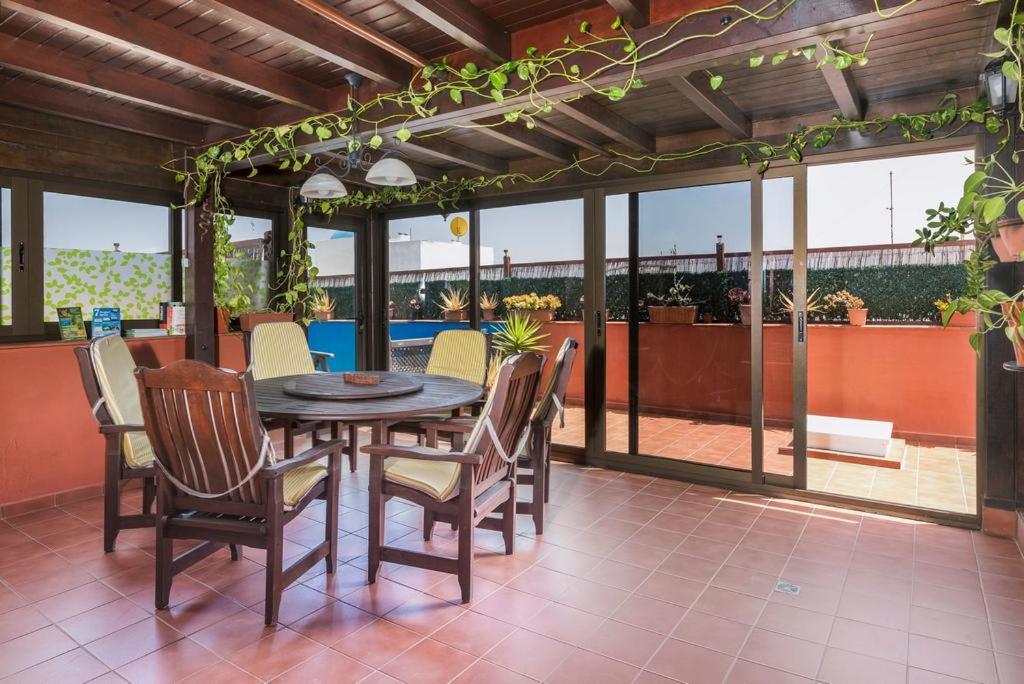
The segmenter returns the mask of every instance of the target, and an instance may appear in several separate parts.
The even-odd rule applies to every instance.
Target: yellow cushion
[[[425,372],[434,375],[439,375],[461,379],[483,386],[486,380],[487,366],[487,339],[485,334],[479,331],[467,329],[442,331],[435,338]]]
[[[440,501],[446,501],[457,495],[460,475],[460,466],[456,463],[436,461],[426,461],[397,457],[385,459],[384,474],[386,480],[417,490]],[[444,451],[434,449],[435,453],[444,455]]]
[[[123,338],[118,335],[110,335],[93,343],[90,349],[97,380],[106,408],[114,423],[118,425],[143,425],[138,385],[133,373],[137,366]],[[154,453],[145,432],[125,433],[122,444],[124,460],[129,467],[148,467],[153,463]]]
[[[283,478],[283,498],[286,510],[290,510],[319,482],[327,477],[327,456],[315,462],[300,466],[284,474]]]
[[[304,332],[298,324],[291,322],[258,323],[253,329],[251,343],[252,371],[254,380],[315,373],[315,369]]]

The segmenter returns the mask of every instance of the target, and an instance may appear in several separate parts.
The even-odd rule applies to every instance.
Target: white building
[[[389,240],[389,261],[390,271],[414,271],[466,267],[469,263],[469,242],[454,240],[448,241],[412,240],[407,234],[401,234],[396,238]],[[311,253],[314,266],[318,268],[320,276],[349,275],[355,272],[354,238],[352,233],[338,231],[332,238],[314,242],[315,248]],[[481,265],[494,264],[494,251],[492,247],[482,246],[480,250]]]

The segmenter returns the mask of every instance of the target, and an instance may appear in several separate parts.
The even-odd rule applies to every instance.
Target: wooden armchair
[[[295,375],[304,375],[327,369],[326,359],[334,356],[325,352],[313,352],[309,348],[305,333],[301,326],[293,322],[271,322],[258,324],[253,328],[248,345],[250,366],[254,379],[258,380]],[[330,427],[332,438],[337,437],[337,426],[321,421],[304,421],[270,420],[265,423],[268,430],[282,429],[284,433],[285,458],[291,458],[294,452],[294,438],[310,433],[314,446],[320,441],[320,430]],[[356,471],[356,449],[348,450],[350,471]],[[355,427],[350,429],[350,441],[355,443]]]
[[[289,459],[276,463],[270,440],[257,414],[251,374],[220,370],[199,362],[184,360],[160,369],[137,369],[136,374],[146,431],[155,452],[157,497],[156,548],[156,608],[166,608],[173,577],[228,543],[234,559],[240,558],[237,545],[266,549],[266,625],[276,622],[283,590],[322,559],[326,561],[328,573],[334,573],[338,554],[338,515],[340,472],[343,444],[340,440],[327,441]],[[324,540],[287,568],[283,567],[284,526],[315,499],[326,499],[326,528]],[[201,544],[175,558],[172,550],[174,539],[201,540]]]
[[[368,581],[374,584],[381,561],[386,561],[450,573],[458,575],[463,601],[468,602],[472,597],[473,537],[476,526],[502,531],[507,554],[512,554],[515,533],[516,483],[515,448],[526,425],[539,380],[543,358],[533,353],[511,357],[501,366],[494,388],[461,452],[446,452],[424,447],[402,447],[390,445],[371,445],[367,450],[371,457]],[[419,552],[385,546],[383,540],[386,501],[393,496],[424,507],[424,539],[429,542],[436,520],[458,525],[458,558],[441,557]],[[500,508],[500,518],[488,517]]]
[[[153,453],[145,433],[137,388],[133,375],[136,368],[136,364],[123,338],[115,335],[95,339],[89,344],[75,348],[75,352],[86,397],[99,426],[99,432],[105,437],[104,474],[104,551],[113,552],[119,530],[153,526],[156,520],[151,510],[155,494]],[[123,486],[133,480],[141,480],[143,492],[141,514],[123,515],[121,511],[121,491]]]
[[[530,417],[528,436],[521,441],[517,456],[518,466],[531,472],[517,472],[517,484],[532,485],[533,493],[531,501],[518,501],[517,512],[533,516],[536,534],[543,534],[545,504],[549,501],[551,428],[556,417],[564,423],[563,410],[565,397],[579,343],[574,338],[566,338],[556,357],[554,367]],[[437,448],[440,434],[446,434],[451,441],[452,449],[456,451],[460,450],[466,435],[472,431],[474,423],[472,419],[459,417],[425,424],[427,446]]]

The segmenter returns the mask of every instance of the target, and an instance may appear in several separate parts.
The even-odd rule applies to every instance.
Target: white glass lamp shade
[[[366,175],[366,181],[374,185],[391,186],[408,186],[417,184],[417,178],[409,166],[404,161],[391,157],[378,160],[369,170]]]
[[[318,171],[306,180],[302,185],[300,189],[300,196],[311,199],[335,199],[348,195],[347,190],[342,181],[330,173],[323,171]]]

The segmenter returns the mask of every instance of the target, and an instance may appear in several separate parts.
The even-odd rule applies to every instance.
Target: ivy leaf
[[[579,28],[579,33],[586,33],[589,31],[590,25],[588,21],[585,20],[580,23]]]
[[[1009,60],[1003,63],[1001,69],[1003,74],[1009,79],[1019,82],[1021,75],[1021,70],[1019,64],[1015,61]]]
[[[463,104],[463,96],[461,90],[453,88],[449,90],[449,94],[451,99],[457,104]]]
[[[520,79],[524,81],[528,81],[530,76],[530,70],[529,66],[525,63],[521,62],[517,67],[517,75]]]
[[[988,178],[988,174],[983,171],[979,170],[970,174],[964,182],[963,190],[965,195],[969,194],[977,188],[982,182]]]
[[[325,140],[331,138],[333,134],[329,129],[323,126],[318,126],[315,130],[315,134],[319,140]]]
[[[1024,220],[1024,199],[1017,202],[1017,212],[1020,217]]]
[[[712,90],[718,90],[724,82],[724,77],[720,75],[716,74],[709,77],[709,84]]]
[[[300,126],[300,130],[307,135],[312,135],[314,131],[313,126],[308,122],[303,122]]]
[[[278,170],[283,170],[287,168],[291,165],[291,160],[287,159],[285,159],[281,161],[279,165]]]
[[[529,57],[533,57],[538,53],[538,49],[535,46],[531,46],[526,49],[526,53]]]
[[[619,101],[624,97],[625,93],[622,87],[614,86],[609,88],[607,94],[608,98],[612,101]]]
[[[984,223],[991,224],[1003,214],[1006,208],[1006,202],[1002,197],[998,196],[986,199],[982,205],[982,219]]]
[[[750,68],[756,68],[760,66],[764,62],[765,56],[763,55],[754,55],[749,58],[749,64]]]
[[[478,68],[476,64],[472,62],[467,62],[464,66],[462,70],[471,76],[476,76],[479,72]]]
[[[410,139],[412,135],[408,128],[402,128],[396,132],[395,136],[399,141],[404,142]]]
[[[383,141],[382,137],[380,135],[374,134],[367,143],[371,149],[378,149],[382,145]]]
[[[622,20],[621,16],[617,16],[613,22],[611,23],[610,28],[614,30],[621,28],[622,24]]]
[[[815,55],[816,51],[816,46],[809,46],[801,49],[801,53],[808,62],[813,59]]]
[[[771,63],[774,66],[779,64],[785,60],[788,56],[788,51],[781,51],[776,53],[772,56]]]
[[[578,76],[580,73],[580,69],[578,65],[576,64],[572,64],[569,69],[570,73],[575,76]]]
[[[993,36],[996,41],[1005,46],[1009,46],[1012,39],[1010,28],[1001,27],[994,30]]]
[[[623,51],[628,54],[635,52],[636,46],[633,41],[629,41],[623,46]]]

